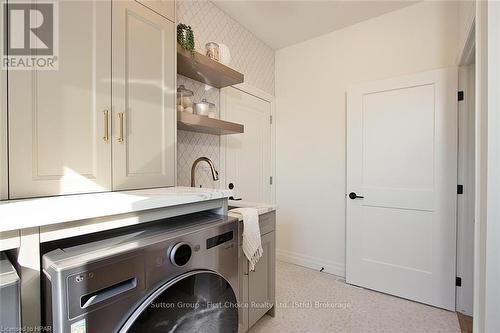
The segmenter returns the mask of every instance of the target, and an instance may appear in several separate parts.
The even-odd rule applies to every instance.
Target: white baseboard
[[[300,254],[294,252],[278,249],[277,248],[276,254],[278,260],[294,264],[316,270],[321,270],[321,268],[324,268],[323,272],[326,272],[338,276],[345,278],[345,266],[344,264],[328,261],[323,260],[318,258]]]

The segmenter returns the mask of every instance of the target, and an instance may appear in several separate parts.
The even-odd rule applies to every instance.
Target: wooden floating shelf
[[[244,82],[244,76],[243,74],[208,57],[195,51],[194,62],[189,51],[185,50],[181,45],[177,44],[177,73],[192,79],[220,89],[225,87],[230,86]]]
[[[244,132],[244,126],[240,124],[235,123],[221,120],[184,112],[177,112],[177,128],[181,130],[191,131],[196,132],[209,134],[220,135],[238,134]]]

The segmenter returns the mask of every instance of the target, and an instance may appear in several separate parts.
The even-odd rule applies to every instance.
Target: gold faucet
[[[214,181],[218,181],[219,180],[218,173],[213,163],[209,158],[205,157],[200,157],[194,161],[191,170],[191,187],[195,187],[195,170],[198,163],[204,161],[208,163],[210,167],[212,175]]]

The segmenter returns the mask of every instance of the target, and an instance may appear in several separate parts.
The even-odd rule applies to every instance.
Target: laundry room
[[[500,333],[500,266],[497,259],[500,251],[500,153],[500,2],[489,0],[318,0],[6,0],[1,5],[0,47],[0,332],[109,333],[159,332],[254,333],[264,332]]]

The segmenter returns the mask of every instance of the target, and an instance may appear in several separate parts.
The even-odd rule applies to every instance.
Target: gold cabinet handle
[[[119,133],[118,142],[123,142],[124,140],[124,123],[123,125],[124,114],[125,113],[121,112],[119,114],[118,112],[119,124]]]
[[[109,110],[105,110],[103,111],[104,119],[104,134],[103,138],[104,142],[108,142],[109,140]]]

